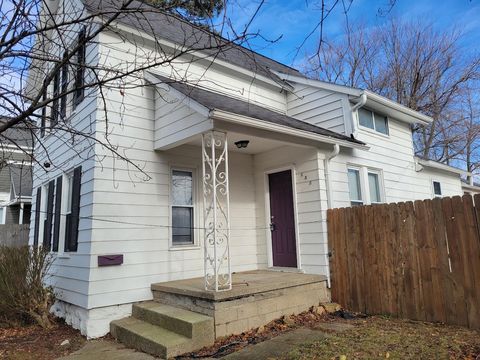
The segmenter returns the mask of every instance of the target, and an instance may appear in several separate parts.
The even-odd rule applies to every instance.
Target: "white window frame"
[[[361,109],[357,109],[356,112],[357,124],[360,129],[385,137],[390,137],[390,117],[386,115],[383,115],[367,108],[362,108],[362,110],[367,111],[372,113],[373,124],[373,128],[370,128],[366,126],[360,124],[359,111]],[[375,117],[376,113],[379,116],[385,117],[386,118],[386,122],[387,134],[383,133],[376,130]]]
[[[200,238],[199,228],[198,224],[200,223],[199,214],[198,186],[199,182],[197,179],[197,169],[193,167],[172,165],[170,168],[168,183],[169,197],[168,195],[169,203],[169,217],[168,221],[169,245],[169,250],[181,250],[198,249],[200,245],[199,237]],[[193,241],[191,244],[173,245],[173,219],[172,208],[179,205],[172,204],[172,181],[173,171],[183,171],[192,173],[192,206],[181,205],[179,206],[191,207],[193,210]]]
[[[367,205],[378,204],[385,203],[385,196],[383,176],[383,172],[381,169],[377,169],[365,166],[358,165],[354,164],[347,164],[347,186],[348,184],[348,170],[356,170],[359,172],[362,203],[360,204],[360,201],[350,200],[350,189],[348,189],[348,193],[349,201],[352,207],[352,202],[358,202],[358,205]],[[369,173],[377,174],[379,183],[380,202],[373,202],[371,199],[368,176]]]
[[[347,165],[347,177],[348,193],[350,204],[350,206],[354,206],[353,202],[354,204],[355,202],[355,206],[361,205],[365,205],[366,204],[365,199],[365,192],[362,183],[362,171],[361,167],[349,165],[348,167]],[[360,196],[361,200],[352,200],[350,197],[350,188],[348,178],[348,173],[350,170],[359,172],[358,173],[359,179],[360,192]]]
[[[70,258],[70,255],[76,252],[65,252],[66,221],[66,216],[71,213],[71,187],[73,184],[73,169],[72,169],[60,175],[62,176],[62,184],[61,207],[60,226],[59,233],[58,256],[62,258]],[[70,209],[68,209],[68,205],[70,202]],[[70,184],[69,179],[72,179]],[[55,198],[56,201],[56,195]]]
[[[432,179],[431,181],[431,185],[432,193],[433,198],[439,198],[443,197],[443,195],[442,182],[436,179]],[[438,183],[440,186],[440,194],[435,194],[435,188],[434,183]]]

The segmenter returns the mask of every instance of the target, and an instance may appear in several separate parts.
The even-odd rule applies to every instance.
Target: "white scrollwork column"
[[[229,206],[228,150],[227,149],[227,139],[225,133],[216,131],[213,131],[203,134],[202,141],[203,180],[204,210],[204,229],[205,290],[218,291],[230,290],[232,286],[229,245],[230,235]]]

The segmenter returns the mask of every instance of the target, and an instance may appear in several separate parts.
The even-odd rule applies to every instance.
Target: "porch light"
[[[247,148],[248,144],[249,144],[249,140],[241,140],[239,141],[238,141],[234,143],[237,147],[237,148],[241,149],[242,148]]]

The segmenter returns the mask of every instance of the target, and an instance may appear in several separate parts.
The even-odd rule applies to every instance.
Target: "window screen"
[[[353,205],[362,205],[363,203],[360,182],[360,177],[359,170],[353,169],[348,169],[348,179],[349,191],[351,203]]]

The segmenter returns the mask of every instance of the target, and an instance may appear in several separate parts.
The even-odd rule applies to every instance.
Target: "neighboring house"
[[[2,135],[0,139],[1,158],[0,173],[0,224],[30,224],[32,184],[32,166],[33,144],[33,135],[29,129],[23,128],[17,126],[6,130]],[[0,119],[1,122],[6,120]]]
[[[148,181],[143,173],[86,139],[69,143],[70,136],[49,128],[49,111],[43,120],[42,147],[36,146],[35,155],[39,163],[45,161],[45,147],[53,165],[48,172],[34,164],[34,208],[31,223],[31,244],[44,244],[56,254],[52,280],[60,300],[54,311],[90,337],[101,336],[108,332],[109,321],[131,314],[131,303],[152,298],[151,283],[202,276],[207,268],[207,286],[229,287],[228,269],[220,273],[225,281],[212,281],[209,260],[218,258],[202,248],[214,235],[230,241],[222,259],[230,263],[233,272],[265,268],[296,269],[308,273],[329,275],[326,216],[327,208],[462,195],[461,170],[415,157],[411,129],[412,124],[429,124],[433,119],[368,91],[309,79],[296,70],[253,52],[232,46],[214,59],[201,53],[193,55],[196,61],[180,61],[144,72],[143,79],[129,79],[140,85],[106,93],[110,140],[151,177]],[[105,63],[118,69],[136,61],[136,54],[154,51],[147,41],[128,42],[123,34],[135,33],[138,38],[148,39],[152,33],[161,38],[164,51],[174,51],[182,37],[194,34],[198,44],[211,36],[176,17],[146,13],[143,23],[128,15],[118,20],[116,31],[104,31],[79,55],[83,61]],[[90,136],[103,140],[105,128],[103,105],[96,92],[81,90],[69,97],[63,119],[79,129],[90,129]],[[110,267],[98,266],[99,255],[123,255],[123,265]],[[108,6],[109,1],[84,0],[64,6],[83,6],[93,14],[99,6]],[[61,57],[66,49],[47,48],[48,53]],[[82,73],[78,70],[71,70],[65,83]],[[172,73],[190,80],[186,83],[172,79]],[[31,74],[31,86],[41,80],[37,74]]]

